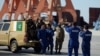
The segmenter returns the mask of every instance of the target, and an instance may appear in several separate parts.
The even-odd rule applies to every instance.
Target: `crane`
[[[62,17],[62,13],[65,12],[69,12],[72,16],[74,22],[76,22],[77,18],[76,12],[73,5],[71,0],[65,0],[66,2],[66,4],[63,8],[61,5],[61,0],[4,0],[4,3],[2,8],[0,12],[0,18],[1,20],[3,16],[6,12],[8,16],[9,21],[10,20],[13,20],[11,18],[13,13],[14,15],[14,20],[18,20],[18,15],[23,14],[21,15],[25,14],[26,19],[28,16],[28,15],[32,16],[33,19],[40,17],[40,15],[42,12],[46,12],[48,16],[48,20],[52,21],[53,20],[52,16],[53,18],[52,12],[57,12],[58,18],[58,20],[59,22],[63,20]]]

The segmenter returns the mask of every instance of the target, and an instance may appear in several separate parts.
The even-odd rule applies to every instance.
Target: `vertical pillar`
[[[36,9],[34,14],[32,15],[36,18],[33,19],[37,19],[38,16],[39,18],[39,15],[43,9],[45,5],[45,1],[47,0],[40,0],[38,5]]]
[[[23,0],[16,0],[17,2],[17,9],[13,12],[15,12],[15,17],[14,17],[16,21],[18,18],[18,14],[19,16],[21,12],[23,15],[26,11],[25,4]]]
[[[62,9],[61,5],[60,0],[56,0],[57,2],[56,7],[58,16],[58,20],[59,24],[63,19],[62,18]]]
[[[14,10],[14,2],[15,4],[14,0],[10,0],[9,3],[9,20],[11,20],[12,14],[13,8]]]
[[[76,12],[71,1],[72,0],[66,0],[66,5],[62,10],[65,12],[70,12],[73,17],[74,22],[76,22],[77,18]]]
[[[2,19],[3,15],[8,12],[8,6],[9,0],[4,0],[4,3],[0,12],[0,19]]]
[[[27,2],[27,6],[26,11],[29,11],[30,10],[31,0],[28,0]]]
[[[48,18],[51,22],[52,20],[52,14],[53,4],[54,0],[49,0],[48,9]]]

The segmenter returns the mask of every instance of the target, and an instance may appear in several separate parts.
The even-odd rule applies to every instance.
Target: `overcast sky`
[[[72,0],[73,5],[75,9],[79,9],[81,12],[81,16],[82,16],[86,19],[84,20],[88,22],[89,20],[89,8],[91,7],[100,8],[100,0]],[[0,8],[1,8],[4,1],[5,0],[0,0]],[[62,1],[63,5],[62,3],[63,6],[65,4],[63,0],[62,0],[63,2]]]

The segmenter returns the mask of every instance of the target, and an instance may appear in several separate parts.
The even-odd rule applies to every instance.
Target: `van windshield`
[[[1,30],[3,23],[0,23],[0,30]]]
[[[5,23],[2,30],[5,31],[7,31],[9,28],[10,24],[9,23]]]

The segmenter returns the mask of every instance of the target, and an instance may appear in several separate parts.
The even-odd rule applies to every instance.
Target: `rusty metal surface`
[[[13,13],[15,14],[14,19],[15,20],[19,19],[18,18],[18,15],[21,14],[27,13],[27,17],[29,14],[32,18],[33,16],[33,20],[36,16],[36,18],[40,16],[40,13],[45,12],[48,14],[49,21],[50,19],[52,22],[52,13],[53,11],[57,12],[59,21],[59,23],[62,19],[62,12],[69,12],[73,17],[73,21],[76,21],[77,16],[75,10],[71,1],[72,0],[66,0],[66,6],[65,7],[61,7],[61,3],[60,0],[47,0],[49,1],[45,0],[5,0],[4,4],[3,5],[2,10],[0,12],[0,19],[2,19],[2,18],[5,13],[8,13],[9,19],[10,21]]]

